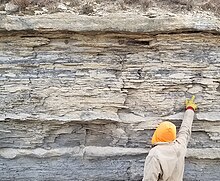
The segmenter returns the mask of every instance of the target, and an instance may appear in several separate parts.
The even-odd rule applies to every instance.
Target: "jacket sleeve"
[[[185,112],[184,116],[180,129],[178,133],[177,138],[176,140],[185,147],[187,147],[189,141],[191,136],[191,129],[193,121],[194,115],[194,111],[190,109],[189,109]]]
[[[144,172],[144,176],[142,181],[158,181],[159,177],[160,176],[162,171],[161,170],[160,164],[158,159],[153,156],[147,156],[146,160],[145,161]]]

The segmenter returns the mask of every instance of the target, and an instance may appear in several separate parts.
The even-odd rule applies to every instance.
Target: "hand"
[[[186,99],[185,103],[186,105],[186,109],[193,109],[195,111],[197,108],[197,106],[194,102],[195,96],[191,96],[193,97],[189,100],[190,99]]]

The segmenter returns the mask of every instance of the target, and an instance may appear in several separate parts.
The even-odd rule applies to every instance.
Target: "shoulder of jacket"
[[[156,147],[154,147],[150,150],[148,155],[149,157],[153,157],[158,159],[158,154],[160,151],[159,152],[158,147],[154,146]]]
[[[175,141],[174,142],[174,146],[177,148],[182,150],[183,149],[187,149],[187,145],[186,145],[182,143],[181,142],[178,137],[177,137]]]

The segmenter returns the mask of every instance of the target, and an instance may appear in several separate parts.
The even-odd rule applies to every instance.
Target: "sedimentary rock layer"
[[[195,116],[186,164],[185,180],[218,180],[220,152],[220,53],[219,19],[199,15],[159,15],[154,18],[134,15],[121,16],[113,15],[106,17],[73,16],[66,14],[66,18],[61,18],[64,14],[30,17],[2,16],[0,24],[0,148],[0,180],[141,180],[143,173],[144,160],[151,146],[150,139],[157,124],[164,120],[172,120],[179,128],[183,116],[185,99],[195,94],[199,109]]]

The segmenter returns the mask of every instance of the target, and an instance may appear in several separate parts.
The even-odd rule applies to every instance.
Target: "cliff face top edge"
[[[107,14],[103,16],[76,15],[68,13],[56,13],[54,14],[28,16],[6,15],[0,15],[0,31],[25,31],[30,30],[43,32],[47,31],[62,31],[85,32],[117,32],[144,33],[162,33],[185,32],[205,32],[220,33],[220,22],[219,18],[213,15],[203,14],[202,13],[178,14],[167,13],[161,14],[153,13],[143,14],[125,13],[121,13]]]

